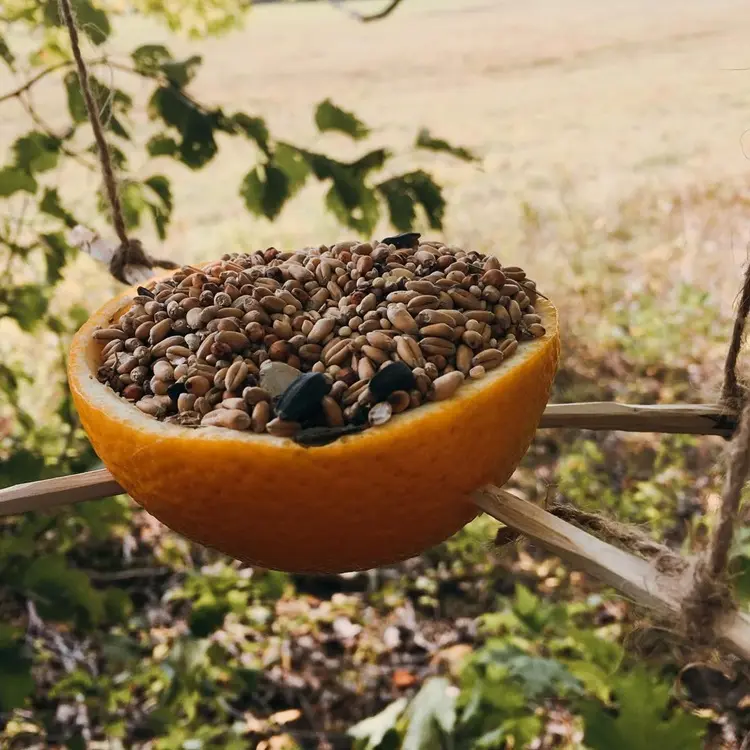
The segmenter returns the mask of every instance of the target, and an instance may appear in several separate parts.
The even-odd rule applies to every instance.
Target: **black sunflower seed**
[[[398,249],[406,249],[411,248],[418,244],[421,234],[414,232],[409,232],[386,238],[381,241],[385,244],[392,244]]]
[[[331,385],[324,375],[320,373],[306,373],[293,382],[280,396],[276,405],[276,413],[282,420],[301,422],[315,414],[321,407],[322,398],[331,391]]]
[[[171,400],[176,402],[180,395],[187,392],[186,386],[184,382],[176,382],[167,387],[167,394]]]
[[[301,430],[292,439],[301,446],[308,447],[321,446],[329,444],[346,435],[355,434],[364,430],[366,425],[351,424],[338,427],[313,427]]]
[[[153,299],[155,297],[154,296],[153,292],[146,288],[142,286],[138,286],[137,291],[138,295],[143,296],[145,296]]]
[[[393,392],[401,390],[409,391],[416,387],[416,381],[411,369],[404,362],[395,362],[380,370],[374,375],[369,384],[369,389],[376,402],[385,401]]]

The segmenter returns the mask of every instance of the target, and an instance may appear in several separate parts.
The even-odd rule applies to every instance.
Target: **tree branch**
[[[72,61],[65,61],[44,69],[28,80],[19,87],[0,96],[0,104],[14,98],[18,98],[30,89],[37,83],[49,75],[62,69],[72,67]]]
[[[345,12],[352,17],[357,20],[365,23],[384,19],[389,15],[400,5],[403,0],[393,0],[380,12],[370,15],[365,15],[357,12],[345,6],[344,0],[328,0],[334,7]]]

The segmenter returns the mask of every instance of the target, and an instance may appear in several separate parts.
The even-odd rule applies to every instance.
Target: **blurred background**
[[[156,256],[189,263],[270,246],[286,249],[411,229],[521,265],[561,310],[565,346],[554,401],[619,400],[642,404],[714,401],[750,232],[750,18],[744,0],[524,0],[401,0],[382,20],[361,21],[393,4],[384,0],[255,3],[244,0],[75,0],[85,50],[118,168],[129,227]],[[334,748],[426,750],[476,748],[741,748],[750,724],[750,682],[739,664],[726,671],[702,666],[681,672],[686,656],[668,634],[641,626],[641,615],[626,601],[481,516],[445,544],[401,565],[362,574],[309,578],[251,569],[185,541],[121,496],[0,521],[0,747],[173,750]],[[98,463],[81,430],[63,378],[68,341],[88,314],[120,290],[105,266],[68,246],[67,231],[78,222],[110,236],[92,138],[55,0],[4,0],[0,6],[0,486],[96,468]],[[702,549],[719,499],[721,438],[542,430],[509,487],[527,499],[542,501],[552,487],[562,498],[635,524],[684,553]],[[733,552],[738,597],[750,596],[750,533],[741,529]]]

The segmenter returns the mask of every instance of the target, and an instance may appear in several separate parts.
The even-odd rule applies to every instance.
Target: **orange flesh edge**
[[[216,428],[187,429],[161,422],[143,414],[95,378],[103,345],[92,337],[96,328],[111,325],[130,305],[134,291],[130,290],[97,311],[77,333],[71,345],[68,374],[73,397],[84,428],[103,463],[132,498],[169,527],[198,542],[254,565],[293,572],[322,573],[353,571],[394,563],[419,553],[451,536],[477,514],[469,493],[489,482],[502,485],[509,479],[529,447],[548,399],[560,354],[556,309],[541,298],[536,306],[547,330],[545,337],[521,344],[511,359],[479,381],[466,381],[451,399],[398,414],[389,423],[320,447],[304,448],[289,440]]]

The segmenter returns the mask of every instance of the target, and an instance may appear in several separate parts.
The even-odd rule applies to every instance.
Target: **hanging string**
[[[744,405],[746,389],[738,374],[738,361],[744,338],[747,319],[750,312],[750,265],[746,270],[729,348],[725,363],[725,374],[722,392],[722,402],[733,411],[742,411],[739,428],[727,452],[727,468],[718,520],[708,548],[696,566],[693,588],[686,600],[683,609],[686,630],[691,639],[697,642],[707,642],[713,630],[712,626],[717,618],[736,608],[729,580],[730,555],[735,529],[738,519],[743,490],[750,468],[750,401]]]
[[[731,341],[724,367],[724,380],[721,397],[724,404],[735,412],[739,412],[744,398],[744,389],[739,381],[737,370],[739,354],[742,347],[747,317],[750,312],[750,264],[745,271],[744,282],[734,323]]]
[[[110,263],[110,273],[121,282],[128,283],[125,273],[125,268],[130,265],[143,266],[151,270],[154,266],[168,269],[178,268],[177,264],[167,260],[160,260],[147,255],[139,240],[129,240],[119,197],[117,180],[115,176],[110,151],[104,133],[99,111],[93,94],[88,71],[82,56],[78,30],[70,0],[59,0],[60,14],[69,34],[72,50],[87,111],[97,147],[104,185],[111,210],[111,220],[120,244]]]

